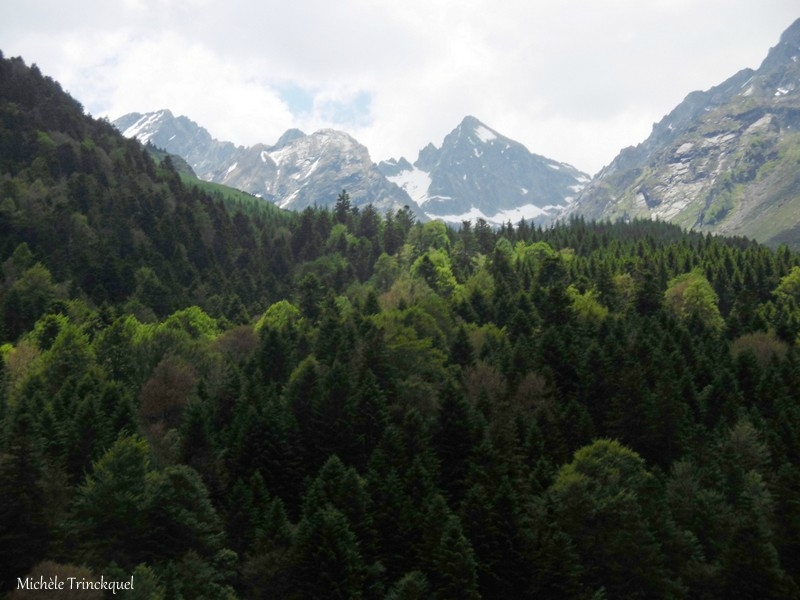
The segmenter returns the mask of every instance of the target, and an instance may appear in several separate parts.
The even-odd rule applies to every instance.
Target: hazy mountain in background
[[[112,122],[127,137],[135,137],[143,142],[149,142],[185,159],[201,179],[223,184],[254,194],[287,209],[300,210],[309,206],[332,206],[343,189],[347,191],[354,206],[373,205],[384,213],[408,206],[420,217],[422,212],[405,192],[387,180],[372,161],[366,148],[344,132],[326,129],[308,135],[296,129],[289,130],[273,145],[258,144],[248,147],[236,146],[230,142],[222,142],[212,138],[208,131],[184,116],[175,117],[168,109],[147,114],[131,113]]]
[[[272,146],[261,144],[243,148],[213,139],[208,131],[186,117],[175,117],[168,109],[151,113],[130,113],[113,122],[128,137],[136,137],[184,158],[200,178],[234,187],[259,196],[284,208],[298,210],[314,205],[333,205],[341,189],[346,189],[354,205],[372,204],[385,213],[408,205],[419,217],[437,219],[455,223],[482,218],[491,223],[517,222],[522,218],[547,223],[559,215],[589,180],[589,176],[568,165],[530,153],[523,145],[494,131],[473,117],[466,117],[459,126],[446,136],[440,148],[430,144],[419,152],[418,160],[413,164],[403,158],[374,164],[366,148],[344,132],[328,129],[308,135],[296,129],[289,130]]]
[[[695,91],[653,127],[651,135],[637,146],[626,148],[593,179],[568,164],[530,153],[528,149],[469,115],[437,146],[428,143],[413,163],[405,158],[386,160],[375,166],[366,148],[346,133],[329,129],[309,134],[290,129],[272,146],[260,144],[247,148],[213,139],[207,131],[185,117],[174,117],[169,111],[126,115],[113,123],[127,136],[147,141],[185,158],[200,178],[225,184],[260,196],[284,208],[299,209],[313,205],[332,205],[342,188],[347,190],[354,205],[373,204],[384,213],[407,205],[421,218],[439,219],[452,223],[482,218],[494,225],[524,219],[544,224],[577,215],[590,219],[658,218],[690,228],[751,237],[772,245],[784,242],[797,246],[800,239],[800,19],[787,30],[757,70],[745,69],[708,91]]]
[[[420,151],[417,160],[412,164],[404,158],[381,162],[378,167],[390,180],[406,190],[429,217],[455,223],[482,218],[493,224],[500,224],[509,221],[516,223],[522,218],[545,222],[557,217],[590,179],[588,175],[569,165],[531,153],[521,144],[500,134],[472,116],[468,116],[445,138],[440,148],[430,144]]]

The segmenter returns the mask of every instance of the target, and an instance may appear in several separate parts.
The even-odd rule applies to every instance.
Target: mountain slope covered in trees
[[[17,577],[134,578],[138,598],[797,598],[800,527],[800,257],[783,246],[775,251],[745,239],[687,233],[669,224],[647,221],[614,224],[574,221],[544,231],[521,223],[494,230],[482,222],[453,231],[439,222],[417,223],[407,210],[382,216],[370,207],[355,208],[344,191],[331,210],[309,208],[296,215],[207,192],[179,177],[168,159],[157,165],[137,142],[123,139],[108,123],[89,119],[58,85],[18,59],[0,59],[0,308],[3,320],[0,381],[0,566],[3,591],[22,598]]]

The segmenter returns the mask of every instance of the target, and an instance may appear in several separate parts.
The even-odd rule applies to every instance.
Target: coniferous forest
[[[285,213],[252,197],[207,189],[103,121],[86,117],[81,106],[34,66],[0,56],[0,565],[3,590],[10,598],[54,597],[17,589],[19,577],[133,579],[135,586],[114,598],[450,599],[797,598],[800,557],[800,256],[786,247],[771,249],[751,241],[690,233],[661,222],[589,223],[577,220],[542,230],[522,222],[494,230],[482,221],[451,230],[439,222],[417,222],[408,210],[382,215],[369,206],[355,209],[344,190],[333,207]]]

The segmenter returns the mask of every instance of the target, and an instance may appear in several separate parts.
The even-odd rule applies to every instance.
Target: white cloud
[[[126,45],[130,49],[103,68],[95,70],[102,81],[115,83],[106,96],[108,104],[101,109],[112,118],[134,110],[139,112],[168,108],[177,114],[184,114],[206,127],[216,138],[233,140],[243,144],[273,141],[294,122],[288,108],[275,91],[258,83],[238,63],[226,63],[204,46],[173,33],[164,33]]]
[[[413,160],[427,142],[437,143],[468,114],[473,114],[498,131],[525,144],[532,151],[592,172],[609,162],[621,148],[644,140],[651,126],[694,89],[708,89],[744,67],[755,67],[797,15],[796,0],[706,0],[702,3],[686,0],[573,0],[563,3],[474,0],[407,0],[401,3],[381,0],[303,0],[295,1],[127,0],[123,2],[31,0],[5,7],[0,32],[5,55],[21,55],[61,82],[90,112],[115,117],[127,112],[168,108],[203,125],[216,137],[244,144],[273,142],[289,126],[310,130],[331,126],[347,130],[369,147],[374,160],[403,155]]]

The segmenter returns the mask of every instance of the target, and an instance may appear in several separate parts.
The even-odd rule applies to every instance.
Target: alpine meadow
[[[546,226],[523,221],[493,227],[483,219],[450,225],[410,209],[354,203],[346,188],[292,213],[252,194],[198,179],[184,159],[122,135],[107,119],[96,119],[39,68],[0,54],[0,590],[10,598],[479,600],[542,599],[800,599],[800,255],[791,229],[770,228],[767,246],[749,237],[688,229],[646,216],[591,221],[577,213]],[[780,157],[781,199],[795,198],[800,155],[772,126],[760,139]],[[744,205],[745,183],[764,182],[754,170],[730,184],[730,215]],[[609,203],[609,186],[631,178],[589,188]],[[783,109],[786,123],[800,123],[791,106]],[[662,171],[641,169],[642,181]]]

